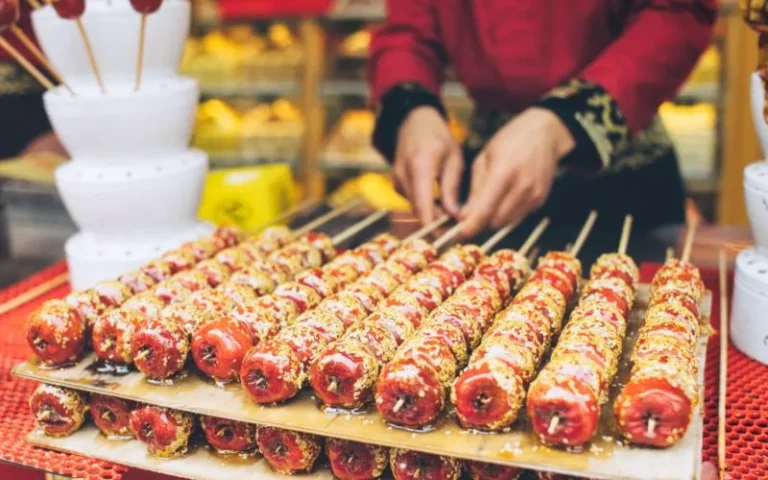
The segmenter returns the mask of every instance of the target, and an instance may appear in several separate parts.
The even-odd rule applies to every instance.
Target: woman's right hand
[[[434,191],[435,179],[439,182],[444,209],[450,214],[456,217],[459,213],[459,188],[464,167],[460,147],[451,134],[447,123],[434,107],[418,107],[409,113],[399,130],[393,171],[396,186],[411,202],[417,215],[425,225],[435,218]]]

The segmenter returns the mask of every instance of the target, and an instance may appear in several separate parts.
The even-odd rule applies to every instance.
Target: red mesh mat
[[[0,317],[0,428],[0,460],[74,477],[92,479],[152,479],[170,478],[127,469],[121,466],[73,455],[61,454],[30,446],[22,439],[33,427],[33,422],[26,401],[35,387],[34,383],[11,376],[12,367],[31,355],[24,338],[23,322],[28,314],[43,301],[65,295],[69,286],[61,286]],[[749,359],[730,346],[729,353],[729,366],[727,424],[727,458],[729,477],[735,479],[756,480],[768,478],[768,380],[768,368]],[[706,375],[704,461],[717,463],[717,397],[719,366],[719,335],[714,335],[708,347]],[[61,262],[5,290],[0,290],[0,304],[48,280],[65,271],[65,265]],[[714,292],[712,327],[719,330],[719,297],[716,271],[702,271],[705,282]],[[658,265],[642,265],[643,279],[648,282]],[[20,478],[20,474],[5,474],[4,466],[0,464],[0,478]]]

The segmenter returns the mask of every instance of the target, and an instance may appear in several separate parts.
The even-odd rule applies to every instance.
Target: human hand
[[[24,156],[39,153],[54,153],[66,157],[68,155],[65,149],[54,132],[50,131],[38,136],[28,143],[26,147],[20,152],[20,156]]]
[[[463,225],[462,234],[465,238],[472,237],[488,226],[496,228],[521,220],[529,213],[542,205],[548,196],[560,159],[574,148],[574,138],[557,116],[548,110],[539,108],[529,108],[509,122],[493,136],[473,163],[470,194],[466,205],[461,209],[460,216]]]
[[[433,107],[419,107],[409,113],[399,130],[393,171],[396,187],[409,198],[417,215],[424,224],[431,222],[435,217],[434,192],[434,181],[439,180],[444,207],[450,215],[458,216],[459,212],[458,194],[463,168],[463,162],[459,146],[451,134],[446,122]]]

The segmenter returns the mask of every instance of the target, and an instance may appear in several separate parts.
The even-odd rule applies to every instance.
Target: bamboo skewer
[[[502,239],[508,235],[513,229],[517,227],[519,223],[517,221],[516,223],[510,224],[500,229],[494,234],[484,243],[480,247],[483,252],[486,253]]]
[[[12,25],[10,28],[11,31],[18,39],[32,54],[51,74],[54,78],[72,94],[74,95],[74,93],[70,87],[66,84],[63,78],[41,51],[27,35],[16,25]]]
[[[692,251],[694,240],[698,226],[698,222],[692,222],[689,226],[686,235],[684,247],[681,257],[682,262],[689,262]]]
[[[349,211],[362,204],[361,200],[355,200],[336,208],[335,208],[311,221],[295,231],[295,236],[298,237],[307,233],[315,229],[319,226]]]
[[[460,233],[463,226],[461,224],[457,224],[450,229],[437,239],[433,244],[436,250],[440,250],[447,244],[451,241]]]
[[[27,0],[33,10],[37,10],[37,9],[41,8],[41,4],[36,0]]]
[[[81,18],[77,18],[75,21],[81,37],[84,43],[91,67],[96,78],[102,93],[106,93],[103,81],[93,50],[90,40]]]
[[[633,221],[633,217],[630,215],[626,215],[621,235],[618,251],[618,253],[623,255],[626,254],[629,242]]]
[[[342,232],[332,237],[332,242],[336,245],[342,244],[383,218],[387,216],[390,212],[386,211],[379,211],[374,213],[373,213],[364,219],[353,225]]]
[[[36,286],[0,305],[0,316],[17,308],[26,303],[33,300],[66,283],[69,279],[69,274],[66,272],[58,275]]]
[[[405,241],[416,239],[420,238],[434,230],[449,221],[451,217],[448,215],[443,215],[443,216],[423,226],[415,232],[405,238]]]
[[[46,77],[33,65],[12,45],[4,38],[0,37],[0,47],[5,50],[34,78],[47,90],[51,90],[55,88],[54,84]]]
[[[726,453],[725,449],[726,435],[726,403],[727,381],[728,359],[728,338],[729,334],[728,325],[728,297],[727,274],[726,255],[724,250],[720,250],[719,255],[720,310],[720,369],[718,399],[718,466],[720,475],[719,479],[725,479],[726,461]]]
[[[579,253],[587,239],[596,221],[598,215],[596,211],[592,210],[590,213],[577,238],[573,246],[569,249],[569,253],[573,256],[578,256]]]
[[[541,220],[534,230],[531,233],[524,243],[518,251],[520,254],[525,256],[534,246],[539,240],[550,223],[550,219],[546,217]]]
[[[143,67],[144,50],[145,44],[147,14],[142,12],[140,23],[140,30],[138,51],[137,60],[136,76],[135,81],[135,90],[137,93],[140,89]]]
[[[672,247],[668,247],[666,250],[665,260],[668,261],[672,260],[674,257],[674,250]]]

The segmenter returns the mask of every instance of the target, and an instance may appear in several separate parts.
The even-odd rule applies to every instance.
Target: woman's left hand
[[[542,205],[548,196],[560,159],[574,148],[574,139],[566,127],[555,114],[543,108],[529,108],[506,124],[501,130],[496,133],[476,159],[473,166],[469,199],[459,215],[463,225],[462,235],[466,238],[472,237],[487,227],[499,228],[505,225],[522,220],[528,214]]]

